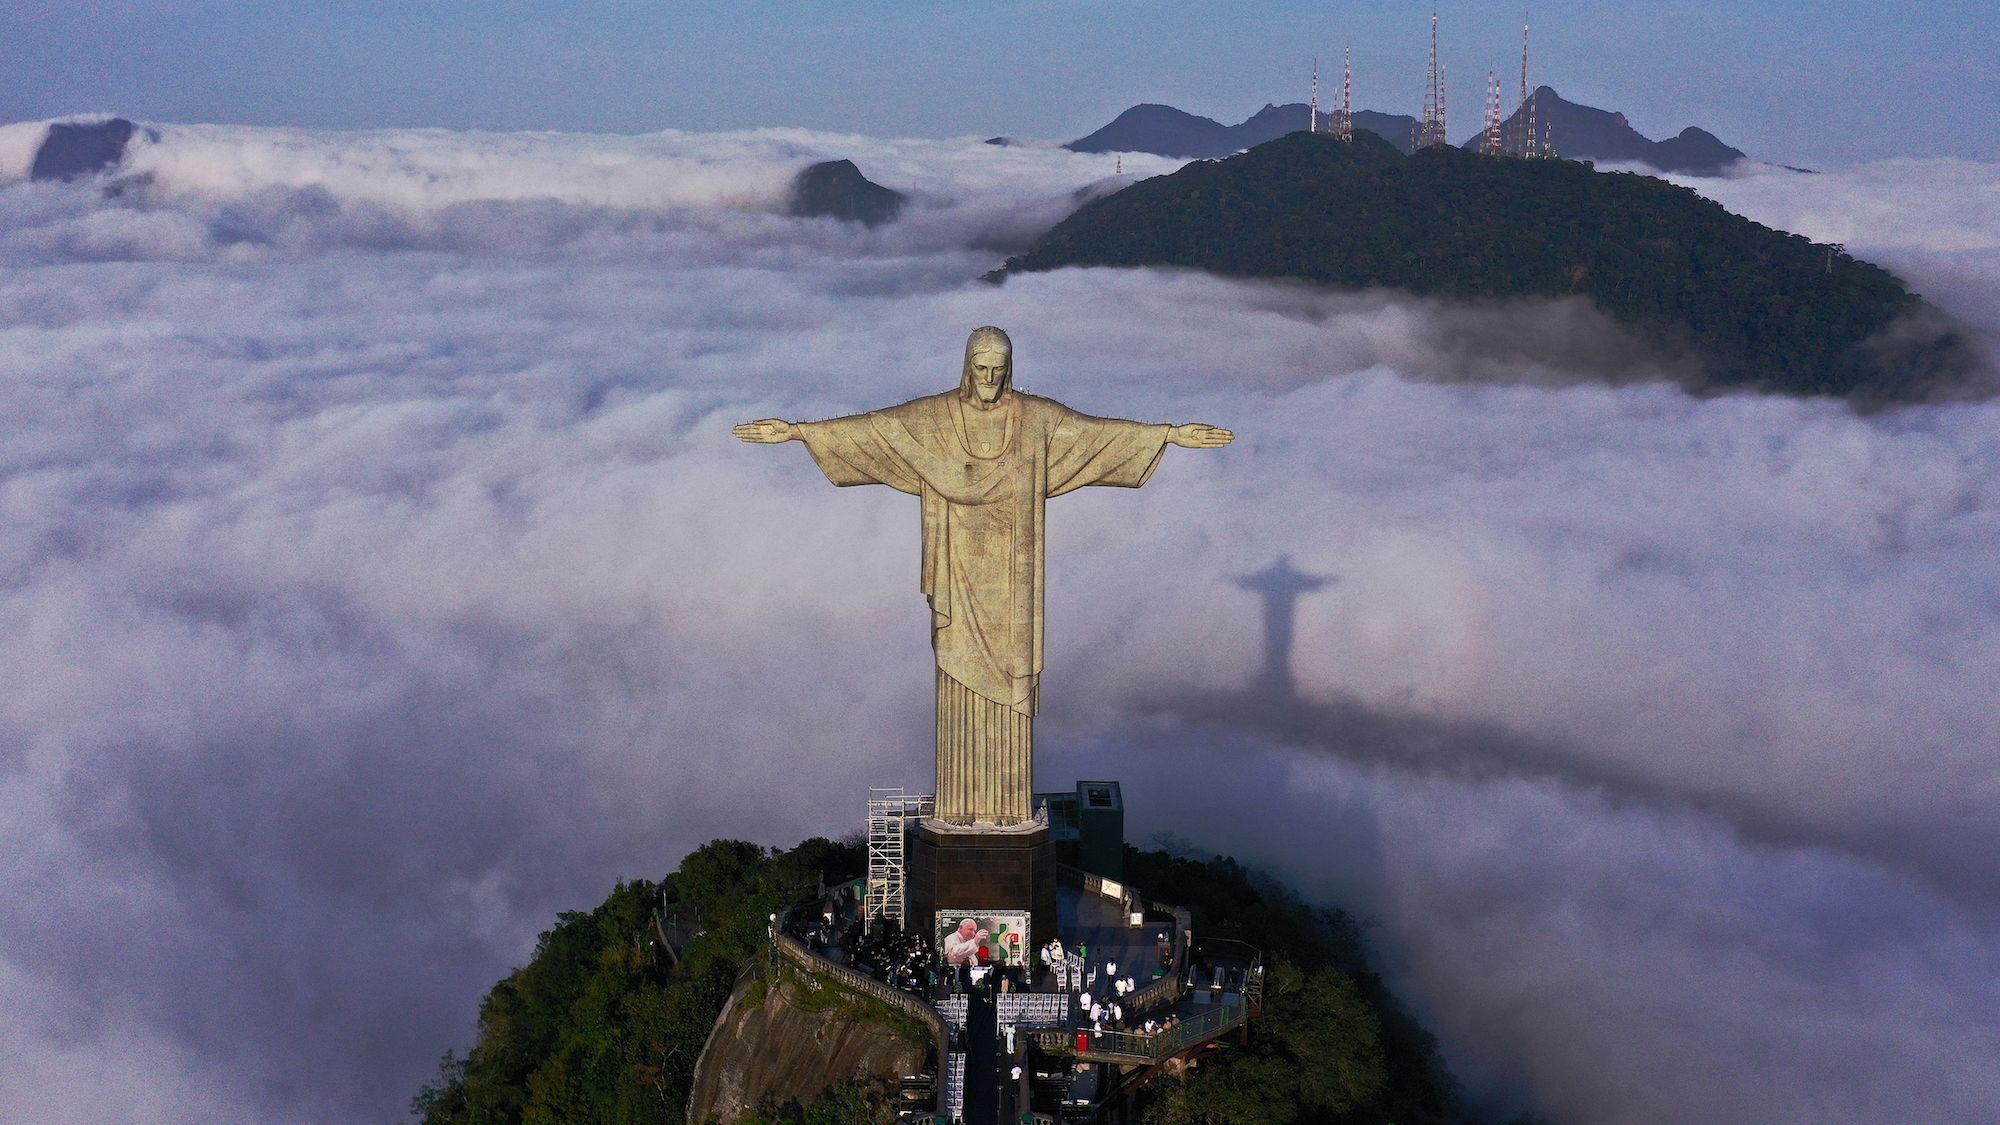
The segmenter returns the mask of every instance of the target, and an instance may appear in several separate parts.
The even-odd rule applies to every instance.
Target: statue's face
[[[1006,388],[1011,355],[1005,350],[993,349],[974,352],[971,361],[971,370],[973,389],[980,402],[989,405],[996,403]]]

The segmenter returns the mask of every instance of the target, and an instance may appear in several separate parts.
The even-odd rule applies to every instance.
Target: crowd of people
[[[936,975],[936,962],[929,942],[919,933],[904,930],[892,922],[886,922],[872,935],[860,937],[854,948],[854,959],[856,967],[897,988],[925,997],[930,995]]]
[[[838,964],[845,964],[895,987],[928,998],[936,978],[934,957],[929,943],[920,933],[906,932],[892,922],[883,923],[872,936],[859,918],[843,917],[836,903],[822,903],[818,913],[799,912],[787,921],[786,930],[811,951]]]
[[[814,952],[867,973],[893,986],[930,1000],[961,989],[973,976],[984,977],[991,968],[1007,981],[995,987],[1001,991],[1024,985],[1026,968],[988,962],[987,933],[969,918],[935,950],[922,933],[905,930],[891,921],[880,921],[871,935],[860,918],[846,915],[837,902],[827,902],[816,912],[802,911],[791,918],[786,928]],[[1076,1026],[1098,1032],[1132,1032],[1148,1036],[1169,1031],[1180,1022],[1170,999],[1161,1011],[1150,1014],[1126,1009],[1141,987],[1130,970],[1122,972],[1115,958],[1092,958],[1086,944],[1070,949],[1058,938],[1044,944],[1038,952],[1040,976],[1053,991],[1076,997]],[[1172,960],[1172,942],[1164,932],[1157,937],[1164,967]]]

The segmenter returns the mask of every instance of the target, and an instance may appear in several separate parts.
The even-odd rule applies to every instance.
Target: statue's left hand
[[[1199,423],[1191,423],[1172,427],[1168,435],[1168,442],[1186,448],[1217,448],[1230,443],[1234,436],[1231,430]]]
[[[781,419],[771,418],[737,425],[733,429],[734,435],[745,442],[774,444],[792,440],[797,436],[796,427],[791,423]]]

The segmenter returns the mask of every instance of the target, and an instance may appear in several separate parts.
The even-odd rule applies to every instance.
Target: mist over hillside
[[[1066,215],[1114,158],[1060,150],[777,130],[631,137],[141,124],[123,159],[135,189],[28,179],[39,123],[0,127],[0,666],[9,676],[0,721],[0,1119],[374,1121],[396,1116],[446,1047],[465,1048],[480,992],[528,957],[547,921],[718,836],[780,844],[857,827],[867,784],[927,786],[932,692],[913,499],[881,489],[831,490],[799,448],[745,449],[730,422],[841,415],[950,387],[968,328],[1000,323],[1016,340],[1020,386],[1095,413],[1230,426],[1238,441],[1211,457],[1171,451],[1144,490],[1092,490],[1051,503],[1043,776],[1122,778],[1134,841],[1169,832],[1265,865],[1346,905],[1474,1095],[1567,1121],[1990,1122],[2000,1099],[2000,799],[1991,686],[2000,670],[2000,404],[1927,405],[1863,418],[1839,402],[1682,394],[1570,300],[1496,308],[1139,269],[1054,270],[990,288],[974,280]],[[1877,260],[1972,326],[1989,363],[2000,307],[2000,167],[1959,161],[1900,161],[1808,176],[1758,173],[1696,185],[1735,211]],[[1262,609],[1238,581],[1281,555],[1330,584],[1298,602],[1290,696],[1261,695]],[[801,169],[846,159],[909,202],[881,226],[784,213]],[[1128,174],[1157,175],[1181,162],[1126,156]]]

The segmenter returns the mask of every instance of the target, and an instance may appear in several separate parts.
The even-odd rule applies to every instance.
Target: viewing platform
[[[878,838],[869,845],[869,876],[827,888],[779,919],[773,935],[778,950],[793,966],[879,999],[921,1019],[937,1041],[928,1087],[946,1121],[962,1119],[967,1091],[997,1095],[1012,1113],[1030,1111],[1065,1120],[1090,1120],[1080,1112],[1161,1067],[1241,1036],[1261,1010],[1264,966],[1261,951],[1242,942],[1197,936],[1188,909],[1151,900],[1121,880],[1061,862],[1056,871],[1057,932],[1030,935],[1020,946],[991,941],[987,963],[975,969],[946,967],[933,930],[949,930],[954,914],[941,910],[928,929],[905,926],[884,909],[902,905],[898,888],[882,884],[882,859],[901,860],[896,847]],[[898,812],[925,810],[927,799],[880,795],[871,801],[871,836],[893,834]],[[1038,811],[1061,832],[1070,810]],[[1062,945],[1062,963],[1043,960],[1052,937]],[[1023,1067],[1024,1075],[1014,1080],[1005,1059]]]

